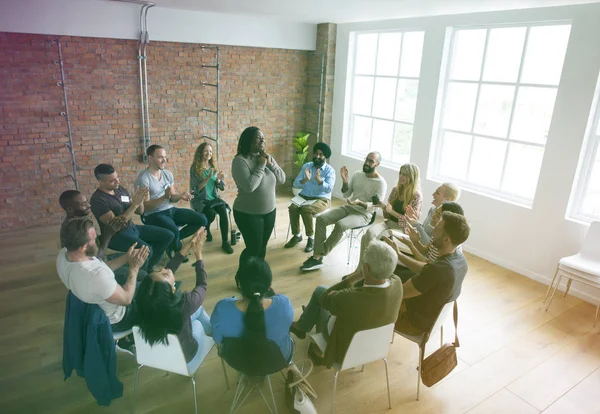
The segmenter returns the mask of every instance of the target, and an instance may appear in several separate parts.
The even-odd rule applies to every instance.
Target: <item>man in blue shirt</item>
[[[304,251],[309,252],[313,251],[314,245],[314,227],[313,220],[314,216],[326,210],[330,205],[332,192],[335,182],[335,170],[325,161],[331,157],[331,150],[329,146],[323,142],[319,142],[313,148],[313,161],[303,165],[298,175],[293,183],[293,187],[301,189],[299,196],[294,197],[289,207],[289,215],[292,233],[292,238],[285,244],[285,248],[290,248],[295,246],[302,240],[302,236],[299,226],[299,219],[302,217],[308,240]]]

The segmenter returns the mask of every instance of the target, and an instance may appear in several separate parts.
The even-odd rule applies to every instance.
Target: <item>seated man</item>
[[[413,226],[420,236],[420,242],[425,245],[430,242],[433,229],[435,227],[435,223],[431,223],[433,215],[440,206],[445,202],[449,201],[454,202],[458,200],[460,196],[460,190],[454,183],[446,182],[441,184],[432,195],[433,197],[432,206],[429,210],[427,215],[422,224],[418,222],[418,216],[412,207],[408,207],[405,216],[409,224]]]
[[[443,306],[457,299],[460,294],[462,284],[468,269],[467,261],[461,252],[456,249],[467,239],[471,230],[464,216],[450,212],[444,212],[441,219],[435,227],[432,234],[432,244],[437,248],[439,256],[433,263],[426,264],[421,271],[403,284],[404,292],[404,298],[395,329],[401,332],[409,334],[419,334],[430,330]]]
[[[347,205],[335,208],[319,215],[316,221],[316,229],[314,254],[304,262],[300,269],[306,271],[323,268],[323,259],[341,240],[344,232],[349,229],[360,226],[367,225],[370,221],[374,212],[373,208],[374,200],[376,205],[384,198],[387,190],[387,182],[375,171],[381,160],[381,155],[377,152],[371,152],[366,157],[362,171],[356,172],[348,183],[348,170],[344,165],[341,169],[341,177],[343,182],[342,189],[343,196],[347,199]],[[334,228],[329,237],[326,237],[326,227],[334,223]]]
[[[96,244],[96,233],[92,220],[86,217],[79,217],[65,220],[61,226],[60,235],[62,248],[58,254],[56,264],[59,277],[66,287],[81,301],[91,304],[98,304],[106,314],[114,332],[129,330],[134,325],[135,311],[132,301],[134,296],[138,271],[145,261],[149,254],[149,248],[143,245],[135,250],[135,243],[128,249],[127,254],[107,263],[100,260],[95,256],[98,251]],[[112,271],[122,266],[129,263],[129,272],[127,280],[123,287],[118,284]],[[132,343],[124,340],[118,343],[121,348],[130,349]]]
[[[285,248],[290,248],[296,246],[302,239],[299,226],[299,220],[301,215],[304,225],[307,238],[307,244],[304,251],[309,252],[313,251],[314,245],[313,237],[314,233],[313,219],[315,215],[324,211],[330,206],[332,192],[335,182],[335,170],[325,162],[331,155],[331,150],[327,144],[320,142],[313,147],[313,161],[303,165],[301,170],[293,183],[293,188],[302,188],[299,196],[306,200],[312,201],[312,203],[299,206],[292,202],[288,208],[292,234],[292,238],[285,244]]]
[[[155,226],[135,225],[131,219],[134,214],[143,214],[144,210],[143,202],[148,197],[148,189],[144,187],[139,187],[132,198],[126,189],[120,185],[119,177],[113,167],[107,164],[100,164],[93,170],[100,187],[91,196],[91,210],[99,223],[102,233],[106,232],[107,224],[116,217],[123,217],[126,223],[122,230],[115,234],[110,240],[109,247],[115,250],[125,252],[132,244],[147,245],[150,249],[150,257],[147,264],[147,272],[152,271],[173,239],[173,235],[169,231]]]
[[[206,216],[191,209],[176,208],[173,204],[181,200],[190,201],[192,197],[190,193],[186,191],[180,194],[176,193],[174,185],[174,176],[170,171],[165,169],[167,158],[165,149],[159,145],[150,145],[146,151],[148,158],[148,167],[138,174],[135,185],[139,187],[147,187],[149,191],[149,199],[144,201],[144,218],[146,224],[161,227],[171,232],[173,236],[171,244],[167,253],[171,257],[173,252],[179,252],[182,247],[182,240],[196,233],[200,228],[208,226]],[[183,262],[188,261],[187,256]]]
[[[402,284],[398,277],[392,274],[397,262],[395,252],[383,242],[374,240],[366,248],[362,265],[362,274],[347,278],[328,289],[324,286],[317,287],[298,321],[292,324],[290,331],[303,340],[316,324],[317,331],[322,333],[327,343],[323,364],[329,367],[334,363],[342,363],[352,338],[356,332],[386,325],[395,322],[402,299]],[[336,316],[332,331],[328,329],[330,316]],[[318,361],[321,357],[313,349],[308,355]],[[362,284],[354,284],[364,279]]]

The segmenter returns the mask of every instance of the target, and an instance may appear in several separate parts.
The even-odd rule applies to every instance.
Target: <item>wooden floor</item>
[[[556,298],[549,312],[545,312],[542,302],[547,287],[469,254],[469,270],[460,299],[460,331],[459,366],[449,377],[432,388],[421,387],[421,400],[415,402],[417,347],[397,335],[389,355],[393,410],[387,409],[384,365],[381,361],[368,365],[362,373],[357,370],[339,374],[336,403],[337,413],[539,413],[600,413],[600,399],[596,397],[600,384],[600,337],[598,329],[593,329],[594,306],[571,296]],[[118,355],[119,375],[125,386],[124,396],[107,408],[97,406],[83,379],[76,376],[63,382],[62,363],[62,331],[66,292],[55,271],[58,227],[47,227],[3,234],[0,241],[0,260],[2,267],[0,278],[0,413],[126,413],[131,411],[136,364],[134,358],[122,354]],[[273,269],[275,291],[289,295],[298,317],[314,288],[320,284],[331,284],[353,269],[346,262],[347,245],[340,245],[325,261],[326,267],[319,272],[300,273],[298,267],[306,257],[301,248],[283,249],[288,222],[285,198],[278,198],[277,237],[271,240],[267,257]],[[145,367],[141,372],[137,413],[168,413],[193,412],[192,392],[189,379]],[[220,236],[215,235],[215,241],[205,247],[205,260],[209,278],[209,289],[205,306],[209,313],[219,299],[237,294],[233,278],[242,245],[235,246],[235,255],[227,256],[220,251]],[[196,374],[199,408],[202,413],[227,413],[235,390],[226,390],[219,360],[214,349]],[[329,412],[334,372],[318,367],[309,378],[319,397],[315,402],[320,413]],[[238,413],[268,413],[259,396],[252,396]],[[192,267],[184,264],[176,276],[188,290],[193,287]],[[278,376],[274,386],[280,412],[285,412],[282,382]],[[308,340],[297,340],[296,362],[305,358]],[[228,368],[230,381],[236,378],[234,371]],[[445,332],[453,332],[449,324]],[[438,337],[430,343],[439,343]]]

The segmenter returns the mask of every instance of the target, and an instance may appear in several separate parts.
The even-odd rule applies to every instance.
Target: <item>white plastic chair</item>
[[[425,356],[425,349],[432,333],[439,329],[440,331],[440,346],[443,346],[443,324],[449,319],[453,312],[455,302],[451,302],[444,305],[437,317],[436,321],[429,332],[424,332],[417,335],[411,335],[395,330],[395,333],[415,343],[419,346],[419,360],[417,370],[418,374],[417,385],[417,393],[416,400],[419,401],[419,396],[421,380],[421,370]]]
[[[208,336],[204,336],[203,353],[196,366],[188,368],[178,337],[170,333],[167,338],[168,344],[157,343],[152,346],[145,341],[138,326],[133,326],[133,332],[136,349],[136,356],[138,364],[134,389],[133,413],[135,410],[136,397],[138,385],[140,369],[144,366],[150,367],[178,374],[189,377],[192,383],[194,400],[195,413],[198,413],[195,378],[194,377],[197,370],[211,350],[214,346],[214,342],[212,338]],[[222,365],[227,387],[229,390],[229,385],[224,363]]]
[[[335,398],[338,374],[343,371],[363,365],[363,370],[365,364],[382,359],[385,363],[388,398],[388,405],[391,410],[391,402],[389,382],[387,358],[391,342],[390,341],[393,335],[394,323],[392,323],[384,326],[372,329],[360,331],[355,333],[342,363],[335,363],[331,366],[335,371],[331,412],[334,413],[335,409]],[[326,341],[321,333],[310,335],[311,338],[324,354],[327,346]]]
[[[565,297],[568,293],[573,280],[592,287],[600,288],[600,222],[596,221],[591,223],[579,253],[560,259],[557,270],[544,298],[545,303],[552,289],[552,294],[545,311],[547,311],[550,306],[563,277],[568,279],[564,295]],[[600,308],[600,300],[599,298],[594,321],[594,326],[596,325]],[[556,279],[556,285],[553,284]]]

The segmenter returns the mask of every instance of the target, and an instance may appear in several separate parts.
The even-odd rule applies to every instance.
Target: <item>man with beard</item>
[[[438,258],[433,262],[425,265],[420,272],[403,284],[404,298],[395,328],[398,331],[409,334],[418,334],[429,331],[432,327],[441,309],[445,304],[456,300],[460,294],[463,281],[468,269],[467,260],[457,247],[467,240],[470,232],[469,226],[464,216],[452,212],[444,211],[441,219],[434,228],[432,234],[432,244],[437,248]]]
[[[98,304],[107,316],[114,332],[130,330],[134,323],[135,312],[133,299],[136,287],[136,280],[138,272],[149,254],[149,249],[145,244],[136,249],[136,243],[129,248],[126,254],[108,263],[102,261],[95,257],[98,251],[96,244],[96,232],[92,220],[87,217],[76,217],[64,221],[61,227],[60,234],[62,248],[59,252],[56,263],[58,273],[61,280],[70,291],[80,300],[89,304]],[[126,283],[122,287],[117,283],[113,271],[126,263],[130,266]]]
[[[347,199],[347,204],[330,210],[317,216],[316,227],[314,254],[304,262],[300,269],[306,271],[319,269],[323,267],[323,259],[340,241],[345,231],[352,228],[369,224],[374,212],[373,205],[384,199],[387,189],[387,184],[383,177],[378,174],[376,169],[382,159],[379,152],[371,152],[366,157],[362,171],[355,172],[350,181],[347,166],[342,166],[340,173],[343,182],[342,189],[343,196]],[[334,228],[330,236],[326,238],[326,227],[334,223]]]
[[[318,142],[313,148],[313,161],[303,165],[301,170],[293,183],[293,188],[301,188],[299,195],[304,200],[313,201],[309,204],[307,203],[300,206],[292,202],[288,208],[292,234],[292,238],[285,244],[285,248],[290,248],[295,246],[302,240],[302,236],[299,226],[301,216],[304,224],[307,238],[307,242],[304,252],[313,252],[314,244],[313,236],[314,232],[313,219],[315,215],[325,211],[330,205],[332,192],[335,182],[335,170],[325,161],[331,157],[331,150],[329,146],[322,142]]]

